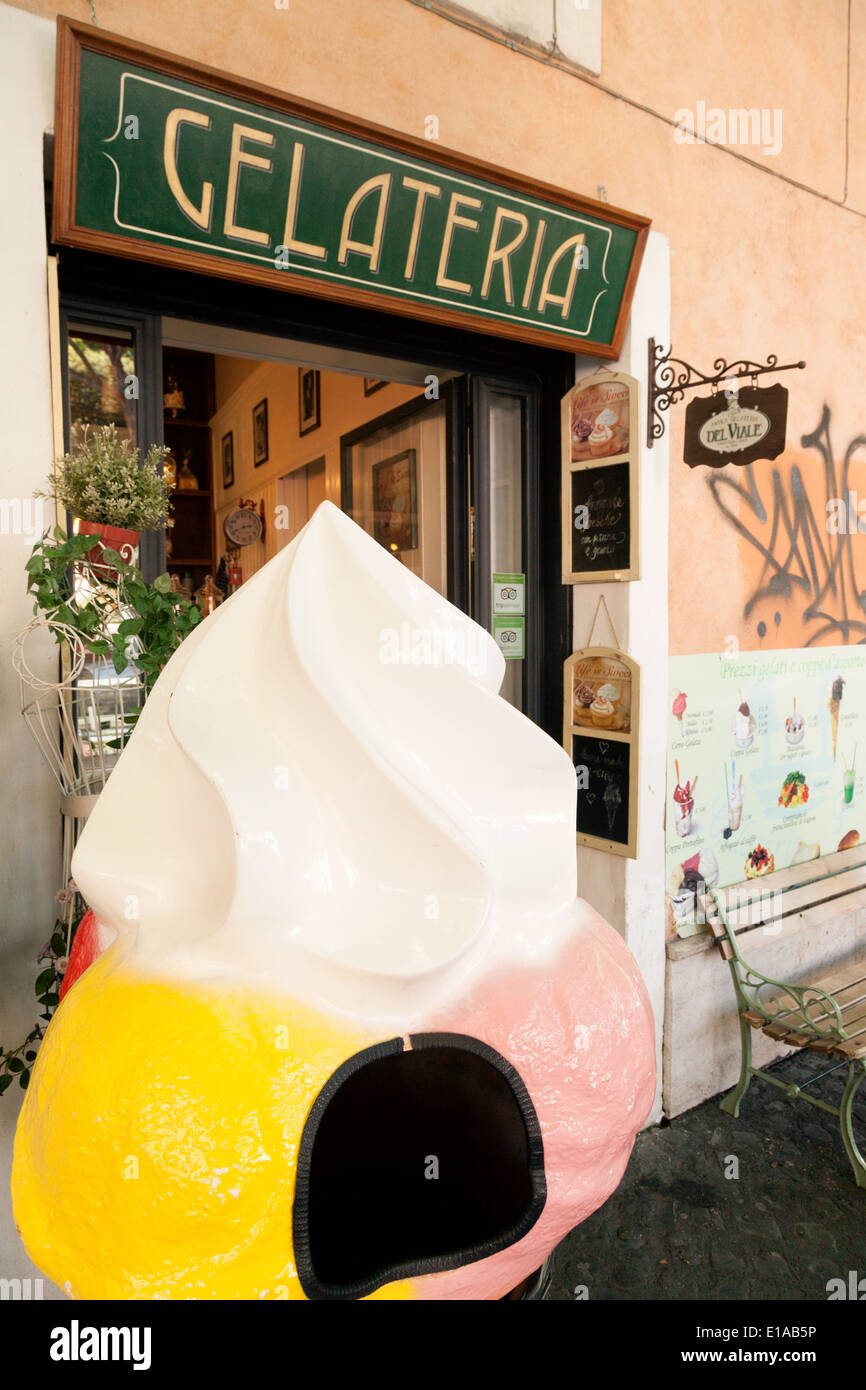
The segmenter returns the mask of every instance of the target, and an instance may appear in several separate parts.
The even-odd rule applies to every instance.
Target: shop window
[[[137,399],[135,353],[132,333],[119,330],[106,332],[70,324],[66,342],[69,426],[71,440],[75,442],[86,425],[97,426],[114,425],[119,433],[135,446],[137,435],[136,403]]]
[[[445,18],[476,28],[479,32],[507,36],[510,43],[529,52],[540,52],[598,75],[601,69],[602,0],[472,0],[459,4],[446,0],[424,0],[425,8],[432,9]]]

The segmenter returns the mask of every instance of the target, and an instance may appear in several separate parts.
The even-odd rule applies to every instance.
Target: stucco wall
[[[792,463],[804,460],[813,507],[820,520],[826,498],[816,454],[799,443],[830,407],[835,455],[866,427],[856,383],[866,367],[866,283],[850,274],[863,244],[866,213],[866,128],[862,71],[866,54],[866,0],[852,0],[850,37],[848,1],[734,0],[722,7],[686,0],[662,7],[639,0],[603,0],[603,67],[597,82],[529,57],[405,0],[379,0],[375,7],[352,0],[292,0],[287,9],[268,4],[239,6],[232,0],[153,0],[131,8],[118,0],[96,0],[99,25],[421,137],[428,115],[436,115],[441,144],[649,215],[673,251],[671,335],[676,353],[708,371],[717,355],[807,362],[807,370],[785,378],[791,390],[788,450],[778,464],[780,495],[790,499]],[[682,466],[682,407],[671,413],[671,651],[720,649],[731,633],[745,646],[757,645],[756,624],[780,611],[779,646],[795,646],[811,637],[801,590],[745,613],[765,561],[757,546],[771,534],[773,516],[770,465],[754,474],[768,514],[765,523],[736,495],[729,510],[743,515],[752,538],[737,533],[710,490],[707,470]],[[684,109],[697,113],[699,101],[708,109],[765,109],[781,140],[727,146],[677,143],[675,124]],[[59,9],[85,21],[91,16],[86,0],[33,0],[23,7],[53,18]],[[775,564],[790,570],[781,541]]]

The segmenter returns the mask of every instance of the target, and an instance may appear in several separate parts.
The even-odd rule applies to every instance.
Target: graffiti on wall
[[[838,472],[830,439],[831,411],[825,403],[817,429],[801,437],[801,446],[818,454],[814,471],[794,464],[786,478],[777,466],[768,475],[761,469],[760,482],[753,464],[735,471],[740,481],[720,471],[707,480],[715,502],[733,529],[763,557],[759,573],[743,609],[747,620],[764,601],[774,602],[776,627],[781,621],[780,605],[795,604],[803,625],[803,643],[866,643],[866,496],[860,505],[851,475],[858,451],[866,449],[866,434],[856,435],[847,446]],[[763,620],[756,627],[761,640],[767,631]],[[727,504],[733,500],[739,515]],[[731,497],[736,493],[742,506]]]

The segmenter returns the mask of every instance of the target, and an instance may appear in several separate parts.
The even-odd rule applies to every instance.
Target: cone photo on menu
[[[827,706],[831,714],[832,728],[833,759],[836,760],[839,718],[839,713],[845,682],[843,677],[835,677],[832,686],[831,696]]]

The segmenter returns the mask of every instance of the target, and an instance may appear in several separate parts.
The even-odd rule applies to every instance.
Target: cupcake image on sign
[[[629,668],[612,656],[586,656],[576,661],[572,670],[572,723],[625,733],[631,730],[632,677]]]
[[[629,386],[623,381],[596,380],[589,383],[584,389],[575,392],[571,405],[571,459],[608,458],[627,453],[630,446],[629,416],[631,403]]]

